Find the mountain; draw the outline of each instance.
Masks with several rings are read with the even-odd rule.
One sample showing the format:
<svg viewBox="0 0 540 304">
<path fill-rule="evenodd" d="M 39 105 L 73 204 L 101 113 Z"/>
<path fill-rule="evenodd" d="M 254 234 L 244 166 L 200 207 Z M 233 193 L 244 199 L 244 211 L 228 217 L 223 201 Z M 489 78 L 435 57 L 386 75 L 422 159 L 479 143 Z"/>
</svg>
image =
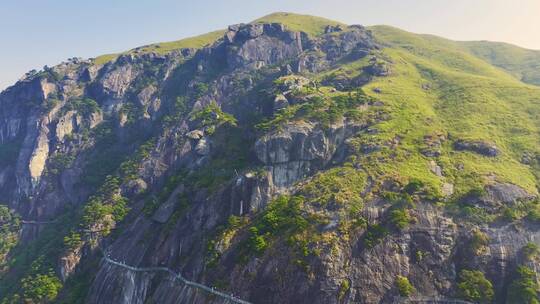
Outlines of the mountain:
<svg viewBox="0 0 540 304">
<path fill-rule="evenodd" d="M 179 41 L 155 44 L 86 60 L 74 58 L 51 68 L 29 72 L 24 78 L 0 94 L 0 274 L 0 303 L 538 303 L 540 258 L 540 207 L 538 200 L 540 145 L 540 90 L 538 74 L 538 52 L 492 42 L 458 42 L 428 35 L 419 35 L 386 26 L 347 25 L 322 18 L 278 12 L 246 24 Z"/>
</svg>

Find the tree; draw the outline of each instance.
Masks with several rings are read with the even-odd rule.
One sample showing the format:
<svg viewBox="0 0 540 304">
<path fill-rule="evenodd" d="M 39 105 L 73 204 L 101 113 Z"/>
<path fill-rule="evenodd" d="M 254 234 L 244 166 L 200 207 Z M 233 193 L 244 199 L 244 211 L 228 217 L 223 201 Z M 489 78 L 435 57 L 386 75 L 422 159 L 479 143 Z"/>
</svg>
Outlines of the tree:
<svg viewBox="0 0 540 304">
<path fill-rule="evenodd" d="M 535 272 L 531 269 L 525 266 L 519 266 L 517 269 L 517 276 L 511 284 L 508 290 L 508 299 L 507 303 L 524 304 L 539 304 L 540 302 L 539 297 L 540 287 L 537 282 Z"/>
<path fill-rule="evenodd" d="M 30 303 L 48 303 L 54 300 L 57 296 L 59 291 L 62 287 L 62 282 L 52 273 L 47 274 L 40 274 L 33 276 L 26 277 L 22 280 L 23 296 L 25 300 Z"/>
<path fill-rule="evenodd" d="M 478 303 L 491 303 L 494 295 L 493 287 L 490 281 L 486 279 L 484 275 L 481 271 L 473 270 L 462 270 L 460 273 L 460 282 L 458 285 L 458 296 L 461 298 Z"/>
</svg>

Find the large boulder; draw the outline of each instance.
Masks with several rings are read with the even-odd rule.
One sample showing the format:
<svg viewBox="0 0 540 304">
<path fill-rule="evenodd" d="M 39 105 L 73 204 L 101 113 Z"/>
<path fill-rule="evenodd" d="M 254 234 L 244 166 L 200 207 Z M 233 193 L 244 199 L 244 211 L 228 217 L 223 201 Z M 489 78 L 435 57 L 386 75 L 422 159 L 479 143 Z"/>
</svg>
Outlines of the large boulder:
<svg viewBox="0 0 540 304">
<path fill-rule="evenodd" d="M 495 144 L 483 141 L 475 141 L 461 140 L 457 140 L 454 144 L 454 149 L 461 151 L 469 151 L 473 152 L 489 157 L 495 157 L 499 155 L 500 151 Z"/>
</svg>

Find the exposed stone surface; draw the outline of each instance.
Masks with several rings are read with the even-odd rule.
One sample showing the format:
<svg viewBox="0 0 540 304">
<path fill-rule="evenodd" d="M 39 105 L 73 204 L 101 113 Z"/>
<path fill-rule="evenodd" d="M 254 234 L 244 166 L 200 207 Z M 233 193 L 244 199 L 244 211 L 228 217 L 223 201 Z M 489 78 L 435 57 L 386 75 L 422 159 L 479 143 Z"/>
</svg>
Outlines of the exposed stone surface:
<svg viewBox="0 0 540 304">
<path fill-rule="evenodd" d="M 210 144 L 209 139 L 205 138 L 201 138 L 197 143 L 195 147 L 195 152 L 201 156 L 205 156 L 209 154 L 210 152 Z"/>
<path fill-rule="evenodd" d="M 499 149 L 493 144 L 487 142 L 481 141 L 471 141 L 459 140 L 454 143 L 454 148 L 457 150 L 465 150 L 475 152 L 482 155 L 490 157 L 497 157 L 500 153 Z"/>
<path fill-rule="evenodd" d="M 204 135 L 204 131 L 200 130 L 194 130 L 187 133 L 186 134 L 187 137 L 191 139 L 197 140 L 201 139 Z"/>
<path fill-rule="evenodd" d="M 344 145 L 346 138 L 358 131 L 362 127 L 355 125 L 346 125 L 342 123 L 331 127 L 328 131 L 322 131 L 309 124 L 300 124 L 288 125 L 282 130 L 267 135 L 259 139 L 255 145 L 255 151 L 258 159 L 271 168 L 273 183 L 276 187 L 288 187 L 298 180 L 311 174 L 316 170 L 320 169 L 327 165 L 333 157 L 338 149 Z"/>
</svg>

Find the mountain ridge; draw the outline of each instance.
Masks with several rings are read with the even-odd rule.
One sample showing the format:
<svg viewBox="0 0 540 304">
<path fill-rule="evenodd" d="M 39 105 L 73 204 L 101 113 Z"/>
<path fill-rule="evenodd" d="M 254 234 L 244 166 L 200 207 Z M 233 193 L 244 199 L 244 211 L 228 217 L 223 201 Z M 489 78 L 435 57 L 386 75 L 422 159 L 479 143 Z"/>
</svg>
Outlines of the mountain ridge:
<svg viewBox="0 0 540 304">
<path fill-rule="evenodd" d="M 452 40 L 434 35 L 430 34 L 417 34 L 401 30 L 396 27 L 384 25 L 375 25 L 367 27 L 373 29 L 386 29 L 390 31 L 397 30 L 415 35 L 439 40 L 444 39 L 448 43 L 453 43 L 458 45 L 477 57 L 497 66 L 510 73 L 522 80 L 531 84 L 540 85 L 540 73 L 533 70 L 520 71 L 520 66 L 526 65 L 528 60 L 534 60 L 538 61 L 540 57 L 540 50 L 527 49 L 510 43 L 491 41 L 462 41 Z M 334 26 L 338 25 L 345 26 L 345 24 L 341 22 L 314 16 L 297 14 L 286 12 L 275 12 L 254 20 L 249 23 L 266 22 L 277 22 L 282 23 L 294 30 L 298 30 L 302 27 L 308 27 L 307 33 L 316 34 L 320 34 L 324 31 L 324 27 L 328 25 Z M 226 30 L 217 30 L 208 33 L 173 41 L 167 42 L 155 43 L 135 48 L 121 54 L 123 54 L 135 51 L 164 53 L 185 48 L 199 48 L 215 42 Z M 109 54 L 98 56 L 95 60 L 96 64 L 104 64 L 116 58 L 119 54 Z M 499 49 L 506 48 L 506 52 L 499 51 L 499 56 L 491 57 L 484 54 L 495 47 Z M 509 62 L 508 54 L 517 54 L 523 57 L 524 63 L 517 62 Z M 502 62 L 499 62 L 498 57 L 502 57 Z"/>
<path fill-rule="evenodd" d="M 198 38 L 158 48 L 165 50 L 194 45 L 177 51 L 159 53 L 148 47 L 121 55 L 104 65 L 78 58 L 32 74 L 0 94 L 0 196 L 7 200 L 0 205 L 0 300 L 4 303 L 222 303 L 219 299 L 188 285 L 218 290 L 252 303 L 390 303 L 423 300 L 441 304 L 456 300 L 485 303 L 534 303 L 540 289 L 537 283 L 540 266 L 540 121 L 540 87 L 520 81 L 529 65 L 508 67 L 512 74 L 471 53 L 484 48 L 385 27 L 330 24 L 324 19 L 279 13 L 253 23 L 229 26 L 211 45 Z M 186 279 L 187 285 L 170 279 L 169 272 Z M 274 21 L 294 18 L 293 27 Z M 508 64 L 495 55 L 490 60 Z"/>
</svg>

